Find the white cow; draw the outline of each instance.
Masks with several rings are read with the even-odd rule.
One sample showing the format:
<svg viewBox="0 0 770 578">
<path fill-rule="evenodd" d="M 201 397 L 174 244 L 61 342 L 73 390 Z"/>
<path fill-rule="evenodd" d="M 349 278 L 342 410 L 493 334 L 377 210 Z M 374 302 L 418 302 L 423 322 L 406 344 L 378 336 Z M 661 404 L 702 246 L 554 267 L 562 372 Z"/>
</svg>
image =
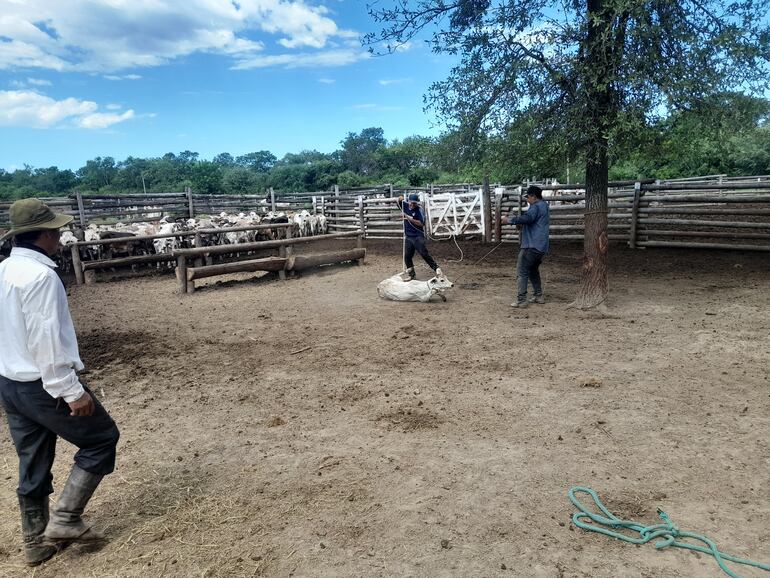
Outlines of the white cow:
<svg viewBox="0 0 770 578">
<path fill-rule="evenodd" d="M 445 290 L 453 287 L 453 283 L 441 274 L 426 281 L 420 281 L 416 280 L 404 281 L 400 275 L 395 275 L 379 283 L 377 289 L 378 293 L 381 298 L 397 301 L 410 301 L 429 302 L 434 295 L 438 295 L 443 301 L 447 301 L 444 292 Z"/>
</svg>

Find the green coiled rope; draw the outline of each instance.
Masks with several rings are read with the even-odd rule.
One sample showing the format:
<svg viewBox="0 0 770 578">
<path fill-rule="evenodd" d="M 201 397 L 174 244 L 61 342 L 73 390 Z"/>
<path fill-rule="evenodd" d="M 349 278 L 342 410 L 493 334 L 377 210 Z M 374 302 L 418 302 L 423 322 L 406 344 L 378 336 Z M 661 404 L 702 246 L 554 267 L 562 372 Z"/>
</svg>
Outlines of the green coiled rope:
<svg viewBox="0 0 770 578">
<path fill-rule="evenodd" d="M 692 550 L 713 556 L 722 570 L 733 578 L 741 578 L 738 574 L 728 568 L 724 561 L 728 561 L 756 568 L 770 572 L 770 565 L 765 564 L 729 555 L 719 551 L 715 543 L 703 535 L 682 531 L 673 523 L 665 512 L 658 508 L 657 512 L 663 523 L 647 526 L 634 521 L 622 520 L 611 513 L 604 505 L 595 491 L 589 488 L 576 486 L 569 490 L 568 497 L 579 511 L 573 514 L 572 519 L 573 524 L 582 529 L 607 535 L 616 539 L 635 544 L 644 544 L 652 540 L 659 539 L 654 544 L 657 549 L 674 547 Z M 590 510 L 575 496 L 579 493 L 588 494 L 593 500 L 596 507 L 600 510 L 601 514 Z M 630 536 L 619 531 L 625 529 L 638 532 L 640 537 Z M 706 546 L 684 542 L 680 539 L 691 539 L 703 542 Z"/>
</svg>

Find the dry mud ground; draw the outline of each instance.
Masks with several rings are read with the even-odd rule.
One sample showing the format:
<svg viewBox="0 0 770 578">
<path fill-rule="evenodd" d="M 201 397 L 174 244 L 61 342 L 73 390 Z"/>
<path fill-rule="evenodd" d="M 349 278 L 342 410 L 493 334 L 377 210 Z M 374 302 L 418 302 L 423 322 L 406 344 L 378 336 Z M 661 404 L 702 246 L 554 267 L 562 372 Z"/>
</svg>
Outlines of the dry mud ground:
<svg viewBox="0 0 770 578">
<path fill-rule="evenodd" d="M 94 553 L 73 546 L 34 572 L 23 568 L 15 497 L 16 459 L 5 424 L 0 431 L 0 573 L 4 576 L 66 577 L 429 576 L 641 577 L 721 575 L 712 558 L 690 552 L 626 544 L 573 528 L 567 490 L 574 485 L 591 486 L 621 516 L 654 524 L 660 505 L 682 529 L 706 533 L 727 552 L 770 563 L 770 255 L 612 248 L 610 316 L 588 315 L 564 308 L 577 290 L 581 248 L 558 244 L 543 267 L 548 303 L 521 311 L 511 310 L 515 248 L 506 245 L 476 265 L 488 248 L 463 242 L 465 261 L 448 263 L 458 253 L 453 244 L 433 244 L 433 251 L 458 284 L 445 303 L 395 303 L 378 300 L 375 284 L 400 269 L 399 243 L 370 242 L 366 266 L 331 266 L 282 283 L 273 277 L 212 285 L 190 296 L 179 296 L 172 276 L 160 276 L 70 288 L 70 298 L 89 382 L 122 428 L 117 471 L 105 480 L 92 502 L 87 518 L 110 537 L 109 545 Z M 73 448 L 62 442 L 55 470 L 57 489 L 65 479 Z M 738 570 L 744 576 L 766 576 L 760 571 Z"/>
</svg>

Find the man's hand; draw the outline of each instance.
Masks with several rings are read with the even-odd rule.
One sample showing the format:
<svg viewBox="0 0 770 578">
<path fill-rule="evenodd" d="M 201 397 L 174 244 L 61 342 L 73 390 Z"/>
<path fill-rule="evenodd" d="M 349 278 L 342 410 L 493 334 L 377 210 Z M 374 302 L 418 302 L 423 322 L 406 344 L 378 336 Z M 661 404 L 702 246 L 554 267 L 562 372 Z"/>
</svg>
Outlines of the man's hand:
<svg viewBox="0 0 770 578">
<path fill-rule="evenodd" d="M 94 413 L 95 407 L 92 397 L 88 392 L 84 392 L 82 396 L 73 402 L 67 402 L 71 410 L 70 416 L 90 416 Z"/>
<path fill-rule="evenodd" d="M 399 195 L 398 200 L 399 202 L 403 202 L 404 198 L 404 196 L 403 195 Z"/>
</svg>

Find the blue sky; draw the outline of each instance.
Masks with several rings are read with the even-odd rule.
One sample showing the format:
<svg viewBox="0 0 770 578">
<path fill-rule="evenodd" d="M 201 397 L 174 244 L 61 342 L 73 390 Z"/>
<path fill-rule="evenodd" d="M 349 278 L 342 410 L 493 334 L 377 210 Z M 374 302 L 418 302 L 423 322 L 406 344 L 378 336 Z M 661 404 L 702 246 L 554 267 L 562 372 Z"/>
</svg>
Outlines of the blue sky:
<svg viewBox="0 0 770 578">
<path fill-rule="evenodd" d="M 383 128 L 388 139 L 441 132 L 433 117 L 424 113 L 422 98 L 431 82 L 445 78 L 452 64 L 450 57 L 433 55 L 424 43 L 417 41 L 386 57 L 370 57 L 360 43 L 360 35 L 375 29 L 363 0 L 238 0 L 64 0 L 0 0 L 0 167 L 10 171 L 25 165 L 77 169 L 96 156 L 151 157 L 191 149 L 207 160 L 224 151 L 236 155 L 266 149 L 278 156 L 308 148 L 331 153 L 347 133 L 375 125 Z"/>
</svg>

